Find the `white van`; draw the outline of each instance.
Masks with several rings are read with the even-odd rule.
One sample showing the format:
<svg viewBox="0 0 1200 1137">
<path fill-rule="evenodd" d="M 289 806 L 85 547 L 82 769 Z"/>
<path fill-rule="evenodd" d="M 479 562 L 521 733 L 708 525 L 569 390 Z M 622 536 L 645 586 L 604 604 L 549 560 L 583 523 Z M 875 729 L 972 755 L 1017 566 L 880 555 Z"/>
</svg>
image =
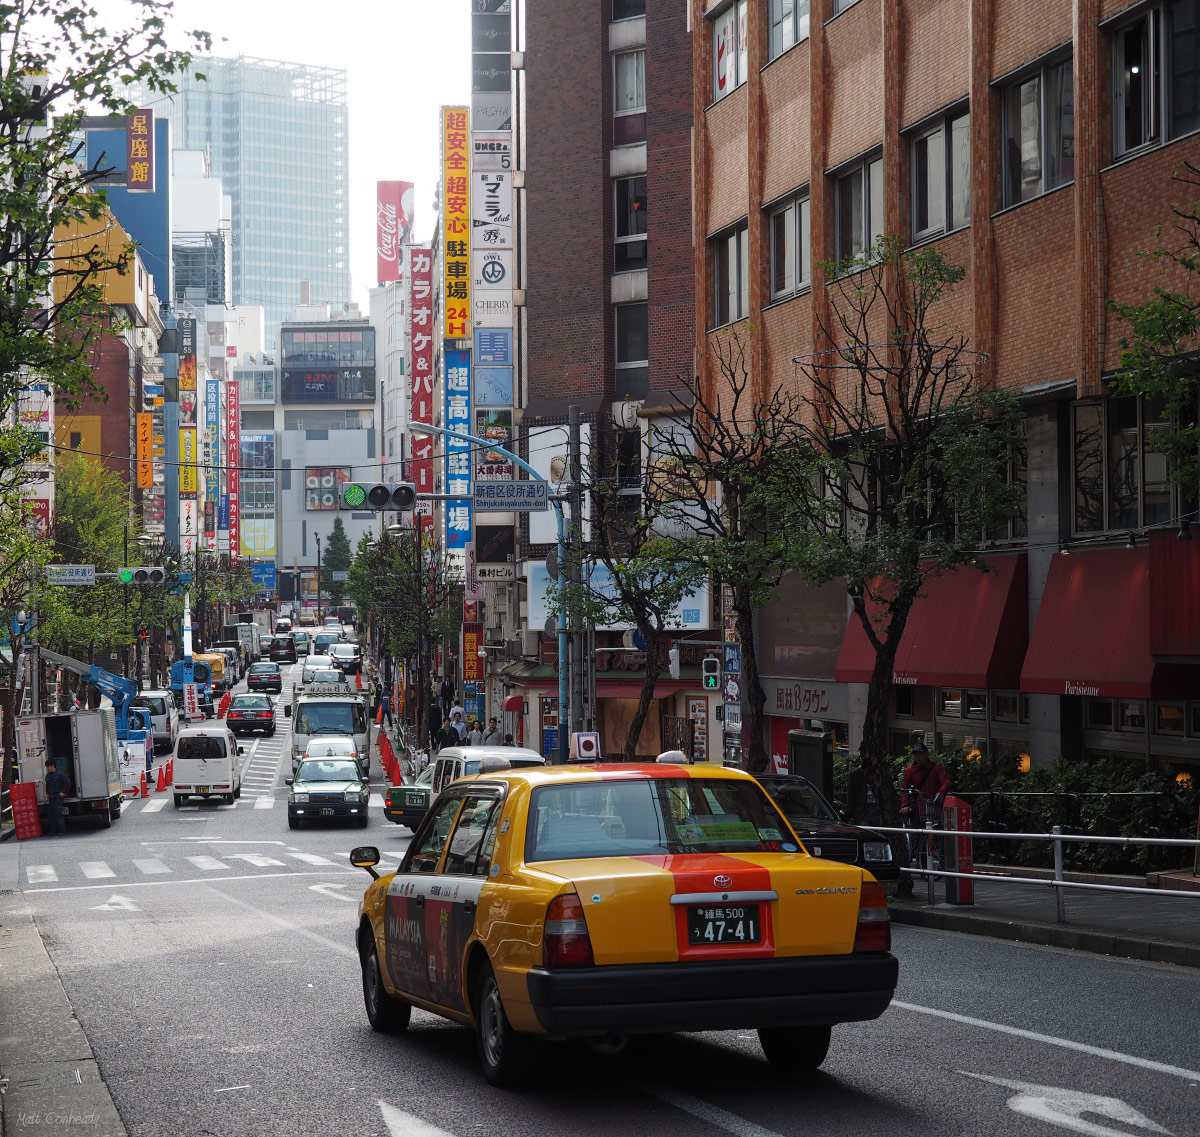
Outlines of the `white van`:
<svg viewBox="0 0 1200 1137">
<path fill-rule="evenodd" d="M 230 730 L 222 722 L 209 725 L 189 727 L 180 731 L 173 754 L 174 805 L 178 807 L 190 796 L 220 796 L 228 805 L 240 798 L 242 786 L 239 757 L 244 751 Z"/>
<path fill-rule="evenodd" d="M 481 763 L 487 759 L 507 761 L 512 769 L 546 765 L 546 760 L 542 755 L 531 749 L 513 746 L 462 746 L 442 748 L 435 758 L 431 803 L 445 787 L 455 780 L 480 773 Z"/>
<path fill-rule="evenodd" d="M 153 730 L 153 743 L 156 752 L 160 750 L 173 750 L 179 727 L 179 716 L 171 690 L 145 690 L 131 700 L 130 707 L 143 707 L 150 710 Z"/>
</svg>

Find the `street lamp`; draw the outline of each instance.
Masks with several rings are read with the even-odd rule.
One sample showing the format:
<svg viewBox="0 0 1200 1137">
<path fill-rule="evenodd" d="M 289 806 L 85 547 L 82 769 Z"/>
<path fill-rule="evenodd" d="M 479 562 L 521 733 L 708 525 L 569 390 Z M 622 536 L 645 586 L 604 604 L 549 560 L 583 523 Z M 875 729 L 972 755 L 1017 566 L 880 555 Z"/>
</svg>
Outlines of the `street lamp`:
<svg viewBox="0 0 1200 1137">
<path fill-rule="evenodd" d="M 319 626 L 322 618 L 321 607 L 321 538 L 319 534 L 315 534 L 314 537 L 316 543 L 317 559 L 317 571 L 316 586 L 317 590 L 316 599 L 316 618 Z"/>
</svg>

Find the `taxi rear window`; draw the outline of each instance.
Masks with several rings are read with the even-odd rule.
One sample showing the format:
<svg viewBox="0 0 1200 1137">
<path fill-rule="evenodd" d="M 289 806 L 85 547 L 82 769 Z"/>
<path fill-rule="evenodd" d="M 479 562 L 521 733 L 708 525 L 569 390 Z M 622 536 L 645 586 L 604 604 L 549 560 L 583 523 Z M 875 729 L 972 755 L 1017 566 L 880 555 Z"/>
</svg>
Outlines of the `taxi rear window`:
<svg viewBox="0 0 1200 1137">
<path fill-rule="evenodd" d="M 757 783 L 731 779 L 655 778 L 572 783 L 539 787 L 532 797 L 526 841 L 526 861 L 711 852 L 756 852 L 781 850 L 783 842 L 792 840 L 776 810 Z"/>
</svg>

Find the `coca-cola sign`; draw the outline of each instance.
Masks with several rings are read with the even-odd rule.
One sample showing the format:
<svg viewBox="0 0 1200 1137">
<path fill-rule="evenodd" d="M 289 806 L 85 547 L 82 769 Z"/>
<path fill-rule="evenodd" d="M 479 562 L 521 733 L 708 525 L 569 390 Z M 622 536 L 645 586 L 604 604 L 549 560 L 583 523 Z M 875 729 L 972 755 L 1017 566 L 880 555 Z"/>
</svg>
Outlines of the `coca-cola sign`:
<svg viewBox="0 0 1200 1137">
<path fill-rule="evenodd" d="M 380 284 L 397 281 L 401 278 L 401 249 L 409 240 L 413 218 L 413 183 L 398 181 L 378 181 L 377 186 L 377 279 Z"/>
</svg>

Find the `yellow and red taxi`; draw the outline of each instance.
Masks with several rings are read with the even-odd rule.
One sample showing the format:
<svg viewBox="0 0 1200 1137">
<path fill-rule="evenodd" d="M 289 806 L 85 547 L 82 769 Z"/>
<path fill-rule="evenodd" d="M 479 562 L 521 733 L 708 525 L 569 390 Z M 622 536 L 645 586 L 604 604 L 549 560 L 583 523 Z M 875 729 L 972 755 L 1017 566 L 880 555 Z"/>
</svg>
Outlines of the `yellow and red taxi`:
<svg viewBox="0 0 1200 1137">
<path fill-rule="evenodd" d="M 495 770 L 451 783 L 435 802 L 395 873 L 377 876 L 378 850 L 357 848 L 350 860 L 376 877 L 363 896 L 357 933 L 367 1017 L 377 1031 L 404 1030 L 414 1005 L 474 1028 L 484 1073 L 496 1085 L 519 1080 L 529 1067 L 536 1037 L 618 1040 L 630 1034 L 756 1028 L 767 1059 L 788 1069 L 815 1068 L 825 1059 L 832 1024 L 878 1018 L 894 994 L 898 965 L 890 950 L 890 926 L 883 890 L 868 871 L 809 856 L 769 797 L 750 775 L 731 769 L 656 763 Z"/>
</svg>

